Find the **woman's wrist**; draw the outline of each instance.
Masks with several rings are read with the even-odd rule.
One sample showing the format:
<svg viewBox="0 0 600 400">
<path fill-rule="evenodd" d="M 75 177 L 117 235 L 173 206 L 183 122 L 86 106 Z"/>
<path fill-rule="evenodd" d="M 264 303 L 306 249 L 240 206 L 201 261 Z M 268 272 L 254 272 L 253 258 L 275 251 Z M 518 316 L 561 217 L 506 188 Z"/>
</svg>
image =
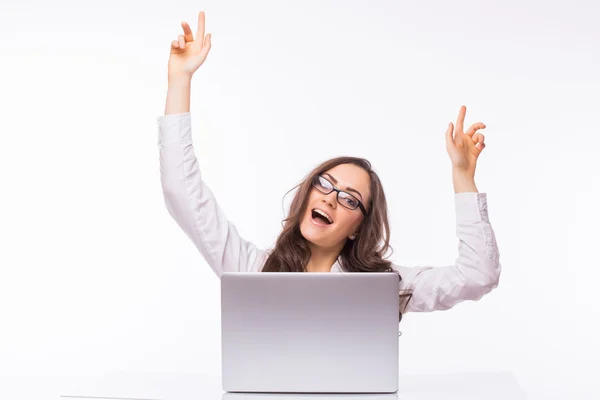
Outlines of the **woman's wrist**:
<svg viewBox="0 0 600 400">
<path fill-rule="evenodd" d="M 478 192 L 474 179 L 474 174 L 470 172 L 459 170 L 453 168 L 452 171 L 453 184 L 455 193 L 472 192 Z"/>
<path fill-rule="evenodd" d="M 191 84 L 192 76 L 194 75 L 179 74 L 175 74 L 173 75 L 169 75 L 168 78 L 168 84 L 169 86 L 174 85 L 176 86 L 187 85 Z"/>
<path fill-rule="evenodd" d="M 166 103 L 165 108 L 165 115 L 172 114 L 177 114 L 191 111 L 190 110 L 191 77 L 181 76 L 176 77 L 169 77 Z"/>
</svg>

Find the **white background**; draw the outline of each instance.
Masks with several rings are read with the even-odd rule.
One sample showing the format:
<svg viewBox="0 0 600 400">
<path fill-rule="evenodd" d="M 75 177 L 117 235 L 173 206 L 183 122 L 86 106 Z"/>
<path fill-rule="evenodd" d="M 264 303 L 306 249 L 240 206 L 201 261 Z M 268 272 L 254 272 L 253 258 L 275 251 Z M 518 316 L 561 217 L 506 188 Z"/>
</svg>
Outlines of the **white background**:
<svg viewBox="0 0 600 400">
<path fill-rule="evenodd" d="M 466 125 L 483 120 L 487 145 L 478 162 L 476 181 L 479 191 L 488 193 L 489 216 L 498 241 L 503 272 L 499 288 L 478 302 L 465 302 L 446 312 L 407 315 L 401 326 L 401 372 L 406 373 L 512 371 L 528 395 L 539 398 L 582 397 L 597 393 L 598 327 L 599 159 L 598 143 L 600 8 L 594 1 L 452 1 L 191 1 L 17 2 L 0 2 L 0 187 L 0 380 L 31 375 L 84 374 L 118 370 L 220 374 L 220 283 L 193 245 L 166 212 L 160 186 L 156 118 L 164 113 L 169 48 L 185 19 L 196 33 L 198 11 L 206 11 L 206 33 L 212 33 L 212 50 L 192 80 L 192 123 L 195 148 L 205 180 L 241 234 L 263 248 L 273 244 L 281 227 L 283 195 L 322 160 L 344 154 L 367 157 L 380 175 L 389 201 L 394 262 L 405 265 L 447 265 L 457 257 L 451 164 L 445 149 L 444 132 L 463 104 L 467 106 Z"/>
</svg>

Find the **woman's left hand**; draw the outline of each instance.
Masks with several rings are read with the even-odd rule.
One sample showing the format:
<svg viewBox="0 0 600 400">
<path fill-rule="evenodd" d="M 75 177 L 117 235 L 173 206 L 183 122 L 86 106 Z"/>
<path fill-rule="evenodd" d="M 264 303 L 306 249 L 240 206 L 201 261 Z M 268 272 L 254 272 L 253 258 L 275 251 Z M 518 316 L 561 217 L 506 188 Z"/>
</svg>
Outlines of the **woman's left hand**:
<svg viewBox="0 0 600 400">
<path fill-rule="evenodd" d="M 485 136 L 476 130 L 483 129 L 487 126 L 483 122 L 478 122 L 471 125 L 467 132 L 463 133 L 463 125 L 466 112 L 466 108 L 463 104 L 460 109 L 455 130 L 451 121 L 446 132 L 446 148 L 452 163 L 453 169 L 457 171 L 463 172 L 469 175 L 474 176 L 476 164 L 478 158 L 485 146 L 484 140 Z"/>
</svg>

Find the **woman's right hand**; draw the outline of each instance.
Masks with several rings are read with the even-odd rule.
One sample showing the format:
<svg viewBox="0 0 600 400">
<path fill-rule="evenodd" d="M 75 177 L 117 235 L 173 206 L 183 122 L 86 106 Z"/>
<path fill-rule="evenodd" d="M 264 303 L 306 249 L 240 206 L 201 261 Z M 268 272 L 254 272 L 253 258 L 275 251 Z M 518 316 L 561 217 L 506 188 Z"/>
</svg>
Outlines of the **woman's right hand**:
<svg viewBox="0 0 600 400">
<path fill-rule="evenodd" d="M 198 26 L 196 39 L 194 39 L 192 31 L 190 27 L 185 21 L 181 23 L 184 34 L 178 36 L 178 39 L 172 41 L 168 66 L 168 80 L 182 78 L 190 79 L 195 71 L 202 65 L 206 58 L 211 46 L 211 35 L 210 33 L 205 36 L 205 15 L 203 11 L 200 11 L 198 17 Z"/>
</svg>

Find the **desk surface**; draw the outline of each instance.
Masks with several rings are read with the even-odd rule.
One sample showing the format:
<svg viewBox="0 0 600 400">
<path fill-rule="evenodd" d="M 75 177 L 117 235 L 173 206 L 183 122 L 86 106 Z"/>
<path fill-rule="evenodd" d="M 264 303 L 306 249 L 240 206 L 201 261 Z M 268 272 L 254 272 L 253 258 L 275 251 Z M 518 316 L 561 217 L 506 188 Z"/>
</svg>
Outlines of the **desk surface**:
<svg viewBox="0 0 600 400">
<path fill-rule="evenodd" d="M 455 399 L 518 400 L 528 398 L 510 372 L 480 373 L 420 374 L 400 375 L 400 388 L 397 394 L 374 394 L 370 395 L 350 394 L 256 394 L 226 393 L 221 389 L 221 377 L 192 374 L 120 372 L 93 376 L 25 377 L 14 377 L 1 389 L 3 397 L 7 395 L 14 399 L 36 398 L 57 400 L 112 399 L 145 400 L 321 400 L 329 399 L 342 400 L 431 400 L 435 399 L 451 400 Z"/>
</svg>

